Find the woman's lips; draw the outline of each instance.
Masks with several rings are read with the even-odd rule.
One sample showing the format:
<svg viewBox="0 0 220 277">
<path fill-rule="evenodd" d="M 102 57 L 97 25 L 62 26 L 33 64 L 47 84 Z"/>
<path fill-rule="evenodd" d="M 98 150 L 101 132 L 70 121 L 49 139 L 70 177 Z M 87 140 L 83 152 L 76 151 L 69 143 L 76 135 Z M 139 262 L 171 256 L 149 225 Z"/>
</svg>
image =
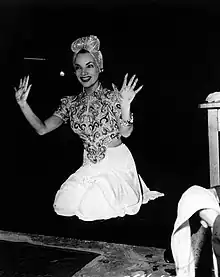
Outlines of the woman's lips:
<svg viewBox="0 0 220 277">
<path fill-rule="evenodd" d="M 88 77 L 80 77 L 80 80 L 83 82 L 88 82 L 91 78 L 91 76 L 86 76 Z"/>
</svg>

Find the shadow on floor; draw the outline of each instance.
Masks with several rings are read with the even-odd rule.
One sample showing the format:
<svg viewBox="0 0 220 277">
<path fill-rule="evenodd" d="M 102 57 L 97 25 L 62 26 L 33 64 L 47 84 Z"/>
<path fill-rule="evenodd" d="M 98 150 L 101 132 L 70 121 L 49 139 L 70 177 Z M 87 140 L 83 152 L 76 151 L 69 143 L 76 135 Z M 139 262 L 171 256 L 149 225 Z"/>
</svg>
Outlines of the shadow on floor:
<svg viewBox="0 0 220 277">
<path fill-rule="evenodd" d="M 91 253 L 73 250 L 65 250 L 36 246 L 25 243 L 11 242 L 1 241 L 0 244 L 0 276 L 9 277 L 15 276 L 24 277 L 46 276 L 61 277 L 70 277 L 78 271 L 88 263 L 99 255 L 95 253 Z"/>
</svg>

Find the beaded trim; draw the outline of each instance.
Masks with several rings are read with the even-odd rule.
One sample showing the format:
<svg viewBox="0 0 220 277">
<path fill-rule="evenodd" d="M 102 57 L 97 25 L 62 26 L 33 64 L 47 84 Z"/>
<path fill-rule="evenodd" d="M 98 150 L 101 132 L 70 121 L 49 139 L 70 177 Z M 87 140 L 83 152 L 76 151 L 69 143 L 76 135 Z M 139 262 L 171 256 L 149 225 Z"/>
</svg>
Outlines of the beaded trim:
<svg viewBox="0 0 220 277">
<path fill-rule="evenodd" d="M 130 113 L 130 118 L 127 120 L 121 119 L 121 125 L 125 127 L 127 127 L 133 124 L 134 118 L 133 117 L 133 113 Z"/>
</svg>

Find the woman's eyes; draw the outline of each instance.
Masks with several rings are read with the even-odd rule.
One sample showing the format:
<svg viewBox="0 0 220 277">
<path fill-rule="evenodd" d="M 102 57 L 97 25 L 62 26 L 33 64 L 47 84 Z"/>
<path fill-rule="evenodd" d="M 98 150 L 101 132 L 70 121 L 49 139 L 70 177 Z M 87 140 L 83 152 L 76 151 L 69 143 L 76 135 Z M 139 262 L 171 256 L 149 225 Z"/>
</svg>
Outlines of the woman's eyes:
<svg viewBox="0 0 220 277">
<path fill-rule="evenodd" d="M 94 68 L 94 64 L 89 64 L 85 67 L 88 68 Z M 75 66 L 75 70 L 78 71 L 78 70 L 82 70 L 83 69 L 79 66 Z"/>
</svg>

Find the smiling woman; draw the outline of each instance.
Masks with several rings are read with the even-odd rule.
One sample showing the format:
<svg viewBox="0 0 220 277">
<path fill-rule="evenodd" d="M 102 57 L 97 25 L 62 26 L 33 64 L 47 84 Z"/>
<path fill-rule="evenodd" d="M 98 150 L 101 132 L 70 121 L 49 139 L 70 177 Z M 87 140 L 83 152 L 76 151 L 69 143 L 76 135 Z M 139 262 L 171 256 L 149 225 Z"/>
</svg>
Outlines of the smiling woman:
<svg viewBox="0 0 220 277">
<path fill-rule="evenodd" d="M 76 96 L 67 96 L 62 98 L 60 104 L 54 112 L 53 115 L 43 122 L 35 115 L 27 102 L 27 98 L 31 87 L 28 83 L 30 78 L 28 77 L 20 81 L 20 85 L 16 92 L 16 99 L 23 113 L 28 121 L 38 134 L 43 135 L 57 128 L 63 123 L 70 122 L 70 127 L 82 140 L 84 146 L 83 161 L 82 166 L 67 179 L 62 185 L 56 194 L 54 204 L 54 210 L 58 215 L 67 216 L 76 216 L 80 219 L 86 221 L 90 221 L 107 219 L 126 216 L 126 214 L 133 215 L 137 213 L 142 205 L 163 195 L 163 194 L 149 189 L 137 172 L 135 163 L 131 153 L 127 147 L 122 141 L 122 137 L 129 137 L 133 129 L 133 116 L 129 109 L 136 94 L 141 90 L 142 86 L 136 88 L 138 80 L 135 75 L 128 81 L 128 74 L 126 74 L 122 87 L 119 91 L 114 84 L 112 90 L 104 88 L 99 80 L 99 75 L 103 70 L 103 58 L 99 49 L 100 45 L 99 39 L 95 36 L 81 37 L 72 43 L 71 48 L 73 52 L 73 65 L 75 70 L 75 74 L 82 87 L 82 91 Z"/>
</svg>

